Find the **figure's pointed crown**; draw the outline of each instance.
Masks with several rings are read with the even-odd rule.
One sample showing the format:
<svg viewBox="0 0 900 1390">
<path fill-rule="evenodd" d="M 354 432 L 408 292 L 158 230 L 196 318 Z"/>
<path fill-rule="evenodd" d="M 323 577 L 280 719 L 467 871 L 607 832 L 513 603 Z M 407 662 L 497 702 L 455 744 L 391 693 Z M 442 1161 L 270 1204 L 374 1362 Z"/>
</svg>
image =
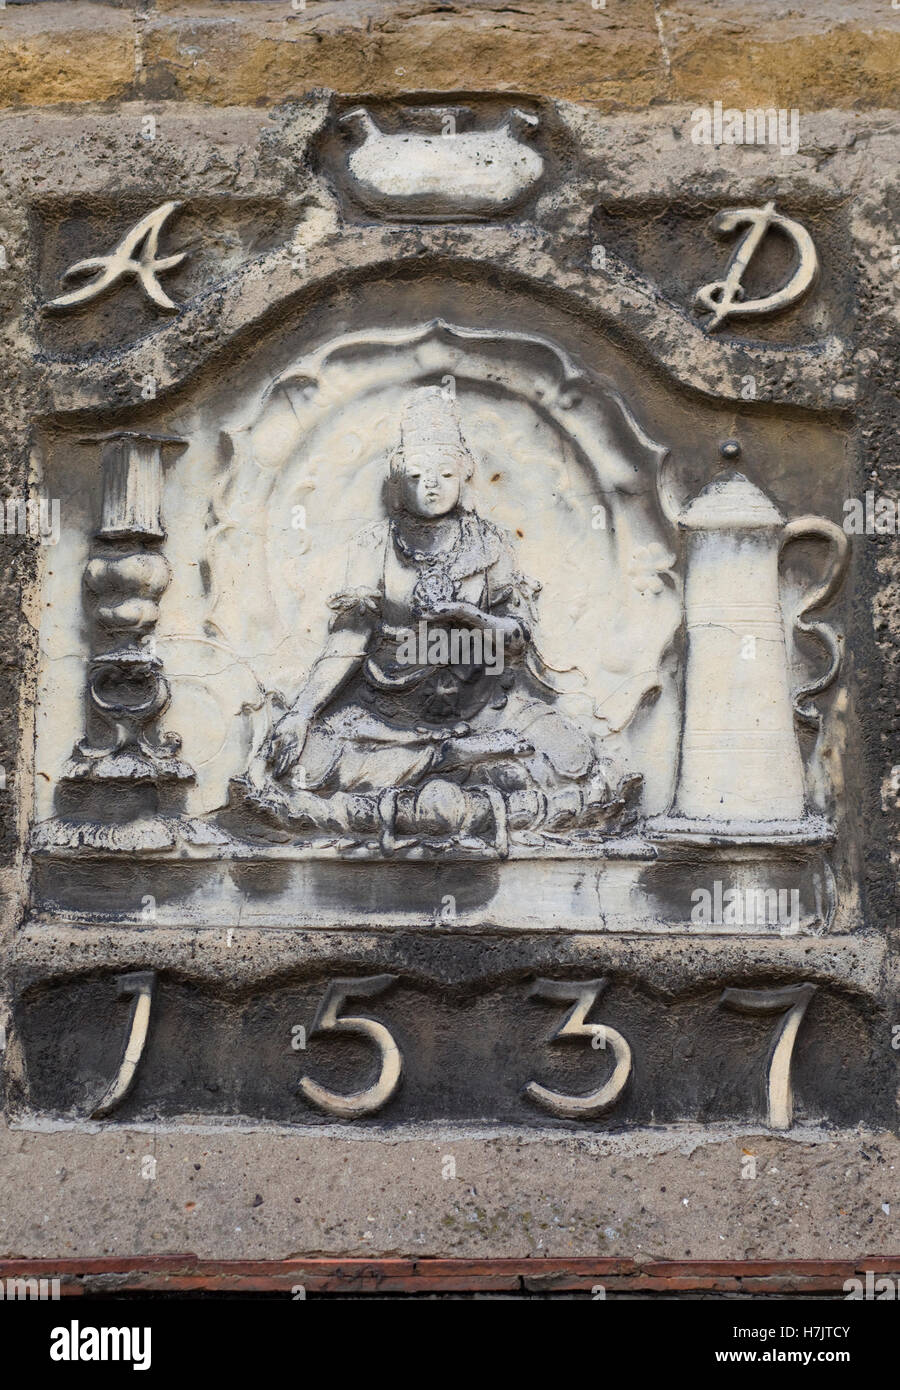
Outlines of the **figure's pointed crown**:
<svg viewBox="0 0 900 1390">
<path fill-rule="evenodd" d="M 454 400 L 442 387 L 436 386 L 419 387 L 405 404 L 401 415 L 400 436 L 400 450 L 405 453 L 423 451 L 438 448 L 451 448 L 469 454 L 468 449 L 463 438 Z"/>
</svg>

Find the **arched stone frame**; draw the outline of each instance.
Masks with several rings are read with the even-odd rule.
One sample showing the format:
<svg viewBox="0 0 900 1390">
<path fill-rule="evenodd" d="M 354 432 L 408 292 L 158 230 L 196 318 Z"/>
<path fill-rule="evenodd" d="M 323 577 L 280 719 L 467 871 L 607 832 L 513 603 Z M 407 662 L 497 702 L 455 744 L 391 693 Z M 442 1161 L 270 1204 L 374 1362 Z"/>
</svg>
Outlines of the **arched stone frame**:
<svg viewBox="0 0 900 1390">
<path fill-rule="evenodd" d="M 756 348 L 748 359 L 744 348 L 701 336 L 702 342 L 697 344 L 702 369 L 692 375 L 690 386 L 726 398 L 738 392 L 739 372 L 745 360 L 762 360 L 773 375 L 772 399 L 785 394 L 796 401 L 825 405 L 830 402 L 830 365 L 844 349 L 834 342 L 811 349 Z M 272 276 L 266 279 L 255 266 L 246 276 L 234 276 L 230 286 L 234 318 L 230 324 L 230 342 L 219 340 L 215 350 L 233 352 L 252 333 L 256 336 L 269 326 L 276 309 L 281 317 L 304 302 L 304 291 L 296 291 L 297 270 L 283 264 L 286 252 L 278 252 L 262 258 Z M 645 282 L 635 287 L 635 293 L 619 304 L 621 314 L 614 320 L 626 339 L 630 338 L 683 386 L 689 383 L 678 341 L 678 333 L 692 338 L 700 331 L 670 306 L 662 305 L 662 326 L 647 334 L 647 327 L 659 310 L 659 297 Z M 102 378 L 111 390 L 122 380 L 121 373 L 151 364 L 160 372 L 161 401 L 165 401 L 166 387 L 187 386 L 199 362 L 191 350 L 183 354 L 181 369 L 174 375 L 166 364 L 168 344 L 175 344 L 169 327 L 106 364 Z M 547 341 L 526 333 L 523 337 L 555 363 L 556 376 L 544 407 L 549 415 L 567 423 L 574 418 L 577 433 L 590 433 L 590 427 L 579 421 L 579 408 L 573 396 L 588 378 L 575 366 L 574 361 Z M 570 280 L 563 286 L 556 268 L 550 277 L 535 276 L 533 264 L 525 271 L 504 264 L 501 272 L 512 284 L 527 285 L 543 294 L 548 292 L 547 278 L 553 278 L 552 297 L 559 303 L 583 313 L 586 299 L 603 304 L 600 318 L 612 322 L 611 295 L 597 295 L 596 290 Z M 76 398 L 82 402 L 74 411 L 79 417 L 85 408 L 85 396 L 98 388 L 85 382 L 83 371 L 58 365 L 49 369 L 45 384 L 51 386 L 64 418 Z M 470 268 L 476 263 L 481 274 L 498 264 L 497 250 L 507 229 L 479 228 L 474 239 L 483 241 L 474 260 L 467 256 L 459 262 Z M 360 228 L 356 244 L 366 265 L 361 278 L 358 266 L 350 270 L 350 278 L 357 281 L 384 264 L 377 255 L 380 230 Z M 459 259 L 443 254 L 447 229 L 431 229 L 439 254 L 422 257 L 420 245 L 415 260 L 416 270 L 445 271 Z M 655 472 L 654 495 L 665 451 L 644 436 L 639 428 L 631 441 L 647 452 L 647 461 Z M 627 408 L 615 405 L 615 391 L 606 390 L 606 405 L 612 410 L 605 427 L 614 419 L 627 434 L 630 429 Z M 348 275 L 345 266 L 339 272 L 325 269 L 317 276 L 299 275 L 309 289 L 314 281 L 318 290 Z M 181 835 L 196 836 L 196 820 L 173 823 L 170 835 L 172 843 Z M 204 306 L 196 303 L 187 311 L 199 329 L 203 322 Z M 784 392 L 778 383 L 779 373 L 797 371 Z M 210 347 L 201 334 L 200 359 L 209 355 Z M 229 852 L 225 846 L 212 844 L 209 851 L 217 855 Z M 61 845 L 58 838 L 49 840 L 41 833 L 37 843 Z M 665 498 L 662 510 L 672 517 L 671 498 Z M 301 370 L 301 375 L 313 365 L 312 357 Z M 506 340 L 504 333 L 494 334 L 500 344 Z M 290 380 L 285 381 L 284 390 L 292 389 Z M 199 838 L 203 843 L 207 831 L 201 830 Z M 294 382 L 293 387 L 302 390 L 302 383 Z M 812 920 L 820 920 L 821 914 L 815 913 Z M 262 287 L 257 298 L 254 287 Z M 372 259 L 374 240 L 377 251 Z M 817 902 L 822 894 L 816 889 Z"/>
</svg>

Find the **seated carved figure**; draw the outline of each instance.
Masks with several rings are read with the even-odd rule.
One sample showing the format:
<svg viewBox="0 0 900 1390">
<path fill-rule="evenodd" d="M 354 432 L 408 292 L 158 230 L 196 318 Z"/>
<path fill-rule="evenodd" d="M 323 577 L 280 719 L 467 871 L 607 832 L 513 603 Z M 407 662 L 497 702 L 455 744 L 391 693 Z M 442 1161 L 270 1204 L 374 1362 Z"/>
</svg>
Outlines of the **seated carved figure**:
<svg viewBox="0 0 900 1390">
<path fill-rule="evenodd" d="M 342 848 L 414 855 L 448 850 L 504 854 L 511 836 L 526 843 L 556 835 L 609 833 L 621 827 L 641 778 L 623 775 L 601 751 L 595 736 L 560 713 L 551 674 L 533 642 L 537 586 L 518 572 L 511 537 L 462 503 L 462 490 L 474 470 L 453 403 L 437 386 L 415 390 L 402 414 L 400 442 L 391 458 L 388 486 L 389 517 L 357 535 L 347 564 L 348 588 L 329 599 L 333 613 L 327 642 L 295 700 L 257 751 L 245 780 L 245 801 L 294 831 L 335 836 Z"/>
</svg>

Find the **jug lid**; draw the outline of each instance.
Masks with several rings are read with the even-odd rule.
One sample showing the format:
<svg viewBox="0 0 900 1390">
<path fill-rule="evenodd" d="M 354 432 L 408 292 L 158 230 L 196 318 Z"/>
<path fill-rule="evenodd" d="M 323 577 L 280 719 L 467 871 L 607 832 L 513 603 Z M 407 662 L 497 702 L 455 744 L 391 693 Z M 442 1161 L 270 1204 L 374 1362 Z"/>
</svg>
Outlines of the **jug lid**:
<svg viewBox="0 0 900 1390">
<path fill-rule="evenodd" d="M 679 526 L 689 529 L 722 529 L 745 530 L 782 527 L 786 519 L 768 496 L 742 474 L 732 469 L 720 473 L 687 505 L 678 517 Z M 720 449 L 725 458 L 739 457 L 740 450 L 736 442 L 730 441 Z"/>
</svg>

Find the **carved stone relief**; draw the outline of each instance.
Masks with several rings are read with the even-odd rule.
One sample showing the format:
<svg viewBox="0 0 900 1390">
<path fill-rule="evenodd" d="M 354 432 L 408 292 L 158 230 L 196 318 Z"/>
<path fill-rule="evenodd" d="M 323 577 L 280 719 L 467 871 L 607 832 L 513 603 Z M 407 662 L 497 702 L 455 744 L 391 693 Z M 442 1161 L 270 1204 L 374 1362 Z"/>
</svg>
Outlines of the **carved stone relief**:
<svg viewBox="0 0 900 1390">
<path fill-rule="evenodd" d="M 354 195 L 367 210 L 408 220 L 465 220 L 510 211 L 540 180 L 545 164 L 540 154 L 525 142 L 538 130 L 538 117 L 515 107 L 501 124 L 493 128 L 467 130 L 458 126 L 471 113 L 461 109 L 430 112 L 433 124 L 440 120 L 439 132 L 408 130 L 385 133 L 365 107 L 346 112 L 340 126 L 363 137 L 347 158 L 347 172 Z"/>
<path fill-rule="evenodd" d="M 742 234 L 724 276 L 710 257 L 706 283 L 679 301 L 611 249 L 598 258 L 585 212 L 576 256 L 547 223 L 548 189 L 576 200 L 580 175 L 564 173 L 550 146 L 561 112 L 469 107 L 385 111 L 315 100 L 307 206 L 291 234 L 178 306 L 158 282 L 187 252 L 159 255 L 174 197 L 146 215 L 116 244 L 55 272 L 94 278 L 45 305 L 55 312 L 86 305 L 130 276 L 166 315 L 150 334 L 94 357 L 48 359 L 34 426 L 43 484 L 70 518 L 42 578 L 29 920 L 18 953 L 23 1106 L 103 1120 L 153 1113 L 264 1116 L 302 1125 L 458 1117 L 537 1126 L 757 1119 L 781 1130 L 803 1116 L 854 1122 L 866 1112 L 857 1063 L 841 1062 L 838 1035 L 871 1050 L 879 963 L 855 948 L 863 920 L 855 875 L 860 831 L 843 794 L 855 757 L 847 636 L 853 582 L 849 541 L 832 504 L 848 487 L 845 411 L 855 398 L 850 345 L 838 332 L 790 344 L 748 337 L 753 323 L 821 292 L 814 234 L 766 193 L 718 213 L 715 231 Z M 743 278 L 771 232 L 791 245 L 794 260 L 770 292 L 748 295 Z M 51 1074 L 38 1058 L 37 1035 L 69 1012 L 80 1021 L 69 1066 Z M 528 1037 L 514 1065 L 495 1066 L 521 1018 Z M 211 1101 L 211 1077 L 227 1037 L 232 1072 Z M 66 943 L 67 969 L 49 964 L 48 941 Z M 678 1080 L 667 1079 L 667 1048 L 679 1047 Z M 880 1071 L 869 1110 L 886 1106 Z"/>
</svg>

